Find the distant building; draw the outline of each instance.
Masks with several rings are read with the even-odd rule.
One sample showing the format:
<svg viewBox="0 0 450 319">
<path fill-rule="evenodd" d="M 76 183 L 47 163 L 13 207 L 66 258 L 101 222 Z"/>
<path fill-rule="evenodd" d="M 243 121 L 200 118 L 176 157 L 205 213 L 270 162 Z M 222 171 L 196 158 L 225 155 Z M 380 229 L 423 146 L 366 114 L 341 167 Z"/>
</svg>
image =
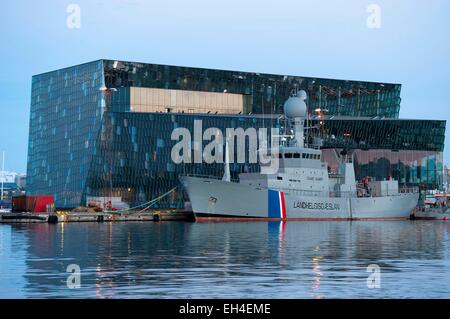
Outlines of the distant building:
<svg viewBox="0 0 450 319">
<path fill-rule="evenodd" d="M 194 120 L 202 120 L 204 130 L 210 127 L 225 128 L 280 127 L 284 125 L 280 117 L 284 103 L 294 88 L 307 91 L 309 113 L 314 115 L 317 108 L 327 110 L 323 132 L 327 137 L 324 142 L 324 158 L 332 170 L 338 166 L 335 152 L 344 148 L 354 150 L 355 158 L 355 172 L 358 179 L 369 176 L 376 180 L 397 179 L 401 185 L 419 186 L 423 189 L 437 189 L 443 186 L 443 153 L 446 122 L 441 120 L 413 120 L 399 119 L 401 84 L 396 84 L 319 78 L 173 66 L 108 60 L 99 60 L 33 76 L 32 80 L 27 179 L 27 193 L 54 195 L 56 207 L 73 207 L 86 204 L 87 197 L 103 196 L 118 197 L 130 205 L 144 203 L 180 184 L 177 176 L 186 173 L 222 176 L 223 164 L 175 164 L 170 160 L 171 148 L 177 142 L 170 140 L 173 128 L 182 127 L 192 129 Z M 159 206 L 179 206 L 187 197 L 180 187 L 177 192 L 159 202 Z M 259 171 L 258 164 L 231 164 L 232 177 L 243 171 Z M 324 120 L 313 116 L 313 124 L 319 124 Z"/>
<path fill-rule="evenodd" d="M 445 190 L 448 192 L 450 192 L 450 164 L 449 164 L 445 166 L 444 173 L 444 182 Z"/>
<path fill-rule="evenodd" d="M 17 174 L 16 179 L 15 177 L 15 182 L 18 188 L 19 189 L 23 191 L 26 189 L 26 174 Z"/>
<path fill-rule="evenodd" d="M 25 190 L 26 182 L 26 175 L 24 174 L 14 172 L 4 171 L 0 171 L 0 183 L 3 183 L 3 186 L 5 189 L 8 188 L 20 190 Z"/>
<path fill-rule="evenodd" d="M 11 202 L 12 196 L 23 194 L 25 192 L 26 182 L 26 175 L 18 173 L 5 171 L 0 171 L 0 187 L 2 190 L 3 197 L 4 198 L 0 197 L 0 207 L 11 207 Z"/>
</svg>

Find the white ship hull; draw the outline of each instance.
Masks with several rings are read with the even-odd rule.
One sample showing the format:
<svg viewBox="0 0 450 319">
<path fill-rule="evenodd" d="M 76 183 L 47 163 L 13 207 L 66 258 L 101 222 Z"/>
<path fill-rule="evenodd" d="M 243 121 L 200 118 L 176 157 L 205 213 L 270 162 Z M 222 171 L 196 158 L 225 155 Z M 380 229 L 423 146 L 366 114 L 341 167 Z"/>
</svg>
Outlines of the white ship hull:
<svg viewBox="0 0 450 319">
<path fill-rule="evenodd" d="M 197 219 L 207 218 L 212 219 L 218 219 L 249 218 L 265 220 L 342 220 L 407 219 L 417 204 L 419 193 L 400 193 L 393 196 L 375 197 L 353 197 L 349 198 L 339 197 L 304 196 L 294 192 L 273 190 L 253 187 L 248 185 L 207 178 L 184 176 L 181 180 L 189 196 L 193 211 Z"/>
</svg>

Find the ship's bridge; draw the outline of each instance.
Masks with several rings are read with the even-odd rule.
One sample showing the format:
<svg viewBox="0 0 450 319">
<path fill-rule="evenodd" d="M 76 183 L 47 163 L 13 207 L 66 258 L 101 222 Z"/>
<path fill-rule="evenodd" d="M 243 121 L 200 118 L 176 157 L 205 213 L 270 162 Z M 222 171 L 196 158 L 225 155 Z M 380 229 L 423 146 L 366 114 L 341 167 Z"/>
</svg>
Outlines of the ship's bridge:
<svg viewBox="0 0 450 319">
<path fill-rule="evenodd" d="M 301 168 L 318 169 L 325 169 L 327 165 L 322 162 L 322 152 L 318 149 L 295 147 L 290 146 L 288 147 L 282 147 L 278 150 L 272 152 L 273 156 L 272 160 L 278 159 L 278 163 L 280 170 L 297 168 L 297 169 Z M 273 165 L 273 163 L 266 164 L 261 164 L 261 173 L 264 174 L 266 173 L 266 168 Z"/>
<path fill-rule="evenodd" d="M 319 150 L 307 148 L 291 147 L 282 147 L 278 153 L 279 160 L 280 159 L 302 159 L 317 160 L 321 160 L 321 151 Z"/>
<path fill-rule="evenodd" d="M 274 170 L 274 162 L 265 165 L 261 165 L 261 173 L 244 173 L 239 175 L 241 183 L 259 187 L 266 187 L 285 190 L 292 189 L 310 191 L 327 191 L 329 188 L 329 183 L 327 165 L 321 161 L 321 151 L 316 149 L 296 147 L 283 147 L 278 151 L 273 153 L 272 161 L 278 161 L 278 165 L 276 170 Z"/>
</svg>

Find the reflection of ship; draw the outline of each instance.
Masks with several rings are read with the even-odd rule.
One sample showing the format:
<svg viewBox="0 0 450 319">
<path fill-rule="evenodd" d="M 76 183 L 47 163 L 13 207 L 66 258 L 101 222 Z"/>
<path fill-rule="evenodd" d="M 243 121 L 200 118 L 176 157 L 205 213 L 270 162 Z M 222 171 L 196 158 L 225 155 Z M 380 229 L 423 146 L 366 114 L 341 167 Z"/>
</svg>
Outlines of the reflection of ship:
<svg viewBox="0 0 450 319">
<path fill-rule="evenodd" d="M 419 194 L 407 189 L 399 190 L 398 181 L 385 181 L 371 182 L 369 187 L 358 188 L 356 183 L 352 157 L 349 152 L 342 152 L 339 174 L 328 174 L 327 164 L 321 161 L 322 153 L 319 148 L 305 144 L 304 129 L 304 122 L 307 112 L 305 101 L 307 95 L 303 90 L 287 99 L 284 107 L 285 115 L 294 122 L 294 136 L 279 148 L 271 150 L 272 162 L 279 159 L 279 168 L 275 173 L 271 166 L 261 165 L 261 173 L 244 173 L 239 175 L 239 182 L 231 182 L 229 176 L 228 147 L 226 147 L 226 161 L 224 178 L 220 180 L 216 178 L 192 176 L 182 176 L 181 180 L 189 196 L 192 207 L 197 219 L 205 218 L 220 218 L 293 219 L 396 219 L 408 218 L 413 208 L 417 205 Z"/>
</svg>

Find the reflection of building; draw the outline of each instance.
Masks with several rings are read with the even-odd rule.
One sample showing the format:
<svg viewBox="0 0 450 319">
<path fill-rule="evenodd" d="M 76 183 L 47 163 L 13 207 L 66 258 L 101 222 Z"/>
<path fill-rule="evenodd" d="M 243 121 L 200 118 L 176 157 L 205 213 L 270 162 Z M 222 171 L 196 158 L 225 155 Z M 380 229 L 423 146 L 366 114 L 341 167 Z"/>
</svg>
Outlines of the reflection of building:
<svg viewBox="0 0 450 319">
<path fill-rule="evenodd" d="M 346 223 L 291 222 L 247 223 L 216 223 L 207 227 L 195 227 L 182 223 L 61 223 L 54 225 L 39 223 L 25 227 L 15 224 L 0 229 L 11 233 L 4 237 L 4 253 L 0 261 L 9 275 L 0 277 L 0 282 L 10 283 L 12 275 L 16 279 L 13 296 L 2 296 L 11 285 L 2 286 L 0 296 L 10 298 L 20 292 L 19 298 L 90 298 L 94 297 L 113 298 L 190 298 L 193 294 L 198 298 L 297 298 L 316 297 L 339 298 L 345 297 L 374 298 L 373 293 L 366 288 L 367 266 L 374 263 L 382 267 L 382 290 L 387 293 L 376 297 L 399 298 L 403 297 L 414 298 L 441 298 L 448 285 L 442 276 L 448 276 L 447 268 L 437 275 L 435 267 L 420 267 L 424 264 L 444 263 L 448 257 L 448 224 L 411 223 L 390 221 L 386 222 Z M 82 289 L 64 289 L 68 275 L 67 267 L 71 264 L 80 265 Z M 435 278 L 424 287 L 422 283 L 406 290 L 398 289 L 399 282 L 413 284 L 410 267 L 415 267 L 423 278 Z M 207 280 L 209 285 L 199 284 Z"/>
<path fill-rule="evenodd" d="M 443 145 L 446 121 L 434 121 L 387 119 L 382 120 L 361 118 L 339 120 L 336 116 L 333 120 L 328 120 L 325 125 L 328 137 L 324 140 L 325 159 L 332 168 L 337 169 L 336 157 L 328 149 L 349 148 L 355 150 L 355 169 L 358 180 L 365 176 L 370 176 L 378 180 L 393 178 L 408 186 L 421 185 L 429 189 L 442 189 L 443 179 L 442 173 L 443 167 Z"/>
<path fill-rule="evenodd" d="M 23 194 L 25 190 L 26 182 L 26 175 L 13 172 L 9 172 L 5 171 L 4 172 L 0 171 L 0 184 L 2 188 L 3 192 L 3 202 L 0 198 L 0 207 L 11 207 L 11 202 L 12 196 Z"/>
<path fill-rule="evenodd" d="M 309 95 L 308 106 L 311 113 L 317 108 L 329 110 L 322 132 L 326 137 L 324 144 L 325 158 L 333 169 L 337 165 L 334 149 L 350 148 L 355 150 L 357 177 L 371 176 L 379 180 L 397 177 L 402 184 L 438 188 L 442 183 L 442 156 L 446 121 L 399 120 L 398 116 L 400 104 L 400 85 L 392 84 L 299 77 L 169 66 L 105 60 L 101 60 L 34 76 L 32 80 L 28 169 L 28 190 L 30 194 L 53 194 L 58 207 L 71 207 L 84 204 L 87 196 L 109 196 L 120 197 L 129 204 L 145 202 L 177 185 L 179 173 L 197 173 L 209 175 L 222 175 L 222 164 L 197 164 L 175 165 L 171 160 L 170 153 L 175 141 L 170 141 L 173 128 L 184 127 L 192 130 L 194 119 L 203 120 L 203 130 L 209 127 L 224 129 L 228 127 L 283 127 L 283 122 L 278 118 L 284 102 L 293 88 L 305 89 Z M 185 195 L 180 191 L 163 200 L 159 205 L 166 206 L 181 205 Z M 230 166 L 234 177 L 241 171 L 256 171 L 260 168 L 255 164 L 235 164 Z M 316 117 L 312 118 L 314 125 L 322 122 Z"/>
</svg>

